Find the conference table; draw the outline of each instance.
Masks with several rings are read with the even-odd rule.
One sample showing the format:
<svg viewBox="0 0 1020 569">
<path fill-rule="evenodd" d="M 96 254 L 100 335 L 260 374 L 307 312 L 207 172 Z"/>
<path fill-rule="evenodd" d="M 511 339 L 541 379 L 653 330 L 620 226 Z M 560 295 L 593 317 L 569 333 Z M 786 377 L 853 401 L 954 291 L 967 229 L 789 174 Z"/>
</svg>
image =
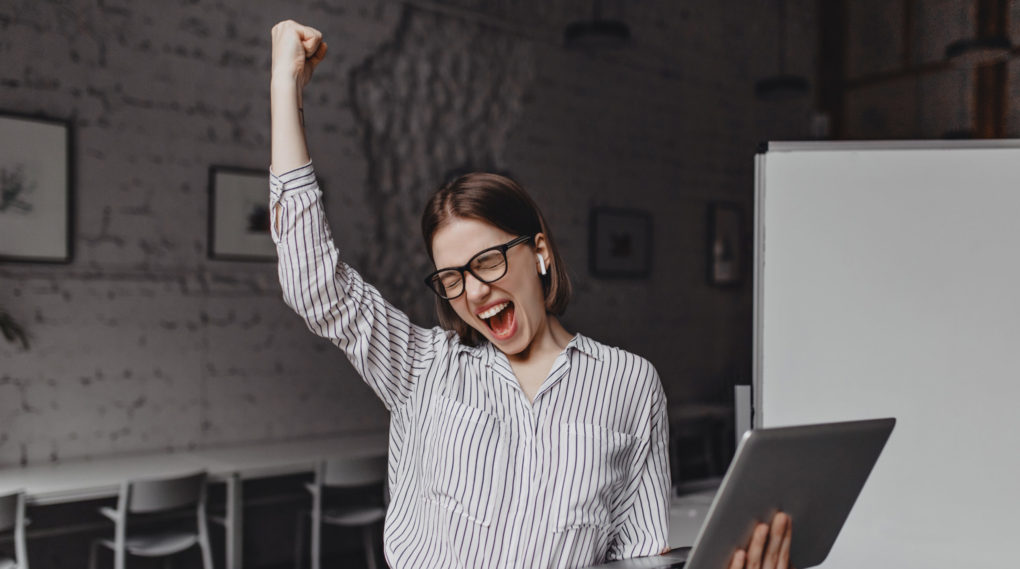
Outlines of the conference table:
<svg viewBox="0 0 1020 569">
<path fill-rule="evenodd" d="M 136 453 L 21 467 L 0 467 L 0 495 L 20 491 L 25 492 L 28 506 L 42 506 L 117 497 L 122 483 L 129 480 L 170 476 L 203 470 L 207 472 L 211 481 L 224 483 L 226 487 L 226 564 L 228 569 L 241 569 L 243 565 L 243 483 L 250 480 L 313 472 L 320 461 L 327 458 L 344 457 L 382 456 L 386 454 L 388 438 L 386 432 L 370 432 L 316 438 L 210 447 L 191 451 Z"/>
</svg>

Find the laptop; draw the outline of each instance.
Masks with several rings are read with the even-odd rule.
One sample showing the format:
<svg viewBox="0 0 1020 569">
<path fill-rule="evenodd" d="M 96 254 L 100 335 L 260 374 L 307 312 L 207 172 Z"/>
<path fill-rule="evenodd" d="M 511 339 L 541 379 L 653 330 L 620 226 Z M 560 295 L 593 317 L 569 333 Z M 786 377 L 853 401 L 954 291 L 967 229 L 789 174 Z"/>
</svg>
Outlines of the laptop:
<svg viewBox="0 0 1020 569">
<path fill-rule="evenodd" d="M 692 548 L 672 551 L 664 555 L 611 562 L 596 567 L 619 569 L 726 569 L 736 548 L 746 548 L 756 523 L 770 521 L 776 512 L 783 511 L 792 517 L 794 530 L 791 545 L 791 566 L 801 569 L 821 564 L 828 554 L 895 425 L 895 418 L 758 429 L 745 432 Z"/>
</svg>

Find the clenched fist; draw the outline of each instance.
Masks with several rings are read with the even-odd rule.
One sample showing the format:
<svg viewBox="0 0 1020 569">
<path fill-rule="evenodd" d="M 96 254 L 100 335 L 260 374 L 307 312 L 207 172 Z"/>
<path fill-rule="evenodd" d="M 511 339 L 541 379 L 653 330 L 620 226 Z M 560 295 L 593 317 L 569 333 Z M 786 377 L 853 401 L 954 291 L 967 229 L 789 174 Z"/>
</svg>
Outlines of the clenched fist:
<svg viewBox="0 0 1020 569">
<path fill-rule="evenodd" d="M 277 23 L 272 29 L 272 74 L 273 80 L 297 81 L 298 88 L 303 89 L 309 82 L 315 68 L 325 57 L 328 45 L 323 41 L 321 32 L 315 29 L 290 20 Z"/>
</svg>

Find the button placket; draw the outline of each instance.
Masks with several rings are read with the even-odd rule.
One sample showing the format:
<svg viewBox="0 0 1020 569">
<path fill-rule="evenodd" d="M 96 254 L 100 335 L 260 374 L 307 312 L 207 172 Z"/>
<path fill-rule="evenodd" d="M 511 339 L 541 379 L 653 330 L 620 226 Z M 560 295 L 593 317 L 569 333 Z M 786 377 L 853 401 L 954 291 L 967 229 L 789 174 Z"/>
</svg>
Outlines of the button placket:
<svg viewBox="0 0 1020 569">
<path fill-rule="evenodd" d="M 544 407 L 541 401 L 536 400 L 535 404 L 531 406 L 529 433 L 531 445 L 530 451 L 531 459 L 530 479 L 532 488 L 537 488 L 540 484 L 540 474 L 544 466 L 544 462 L 543 458 L 544 454 L 540 437 L 541 411 Z"/>
</svg>

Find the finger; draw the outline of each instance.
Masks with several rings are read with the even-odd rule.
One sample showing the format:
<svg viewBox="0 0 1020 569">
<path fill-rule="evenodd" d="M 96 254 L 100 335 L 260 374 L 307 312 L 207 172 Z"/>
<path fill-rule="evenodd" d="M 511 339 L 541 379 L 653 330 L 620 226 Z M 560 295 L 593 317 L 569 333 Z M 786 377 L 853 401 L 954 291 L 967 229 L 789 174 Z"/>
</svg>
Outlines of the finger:
<svg viewBox="0 0 1020 569">
<path fill-rule="evenodd" d="M 273 39 L 278 41 L 284 38 L 291 38 L 296 35 L 299 41 L 304 38 L 303 30 L 310 29 L 292 20 L 285 20 L 277 23 L 271 30 L 271 36 Z"/>
<path fill-rule="evenodd" d="M 277 70 L 290 74 L 300 71 L 308 56 L 304 42 L 309 38 L 313 39 L 317 34 L 321 38 L 317 31 L 289 20 L 276 24 L 272 30 L 272 57 L 274 74 Z M 314 47 L 318 48 L 318 42 Z"/>
<path fill-rule="evenodd" d="M 790 551 L 792 539 L 792 519 L 789 519 L 786 526 L 786 530 L 783 536 L 782 543 L 780 549 L 777 569 L 792 569 L 790 562 Z"/>
<path fill-rule="evenodd" d="M 308 64 L 314 69 L 324 58 L 327 52 L 328 48 L 328 44 L 324 41 L 319 44 L 317 49 L 308 59 Z"/>
<path fill-rule="evenodd" d="M 764 558 L 763 569 L 776 569 L 778 561 L 779 552 L 786 529 L 788 517 L 784 513 L 780 512 L 774 515 L 770 529 L 770 533 Z"/>
<path fill-rule="evenodd" d="M 746 551 L 738 549 L 732 556 L 731 561 L 729 565 L 729 569 L 744 569 L 746 558 Z"/>
<path fill-rule="evenodd" d="M 760 569 L 761 567 L 763 552 L 769 533 L 769 526 L 763 523 L 759 523 L 754 530 L 751 541 L 747 550 L 747 560 L 746 565 L 747 569 Z"/>
<path fill-rule="evenodd" d="M 305 51 L 306 58 L 310 58 L 318 51 L 320 46 L 322 43 L 322 33 L 315 29 L 307 27 L 303 27 L 299 32 L 302 46 Z"/>
</svg>

